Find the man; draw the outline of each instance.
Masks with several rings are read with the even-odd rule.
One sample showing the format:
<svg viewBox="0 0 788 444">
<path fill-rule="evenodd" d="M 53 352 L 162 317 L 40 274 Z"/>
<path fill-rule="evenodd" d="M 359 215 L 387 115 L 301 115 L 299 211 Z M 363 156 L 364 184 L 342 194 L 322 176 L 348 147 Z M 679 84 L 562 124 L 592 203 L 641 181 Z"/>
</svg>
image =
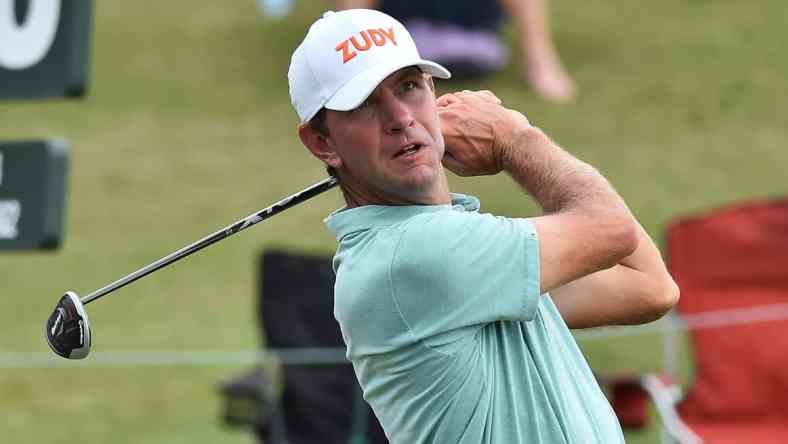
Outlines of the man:
<svg viewBox="0 0 788 444">
<path fill-rule="evenodd" d="M 493 93 L 464 91 L 435 98 L 432 76 L 447 78 L 450 74 L 442 66 L 421 59 L 406 29 L 388 15 L 366 9 L 328 13 L 314 23 L 293 56 L 288 74 L 291 98 L 301 120 L 298 132 L 303 143 L 340 181 L 347 205 L 325 220 L 340 242 L 335 257 L 335 313 L 360 385 L 390 440 L 395 443 L 623 443 L 622 431 L 568 328 L 648 322 L 661 316 L 675 304 L 679 294 L 654 245 L 608 182 L 594 169 L 563 151 L 519 112 L 505 108 Z M 490 175 L 505 171 L 544 208 L 544 216 L 522 219 L 480 214 L 477 198 L 449 192 L 444 166 L 461 176 Z"/>
</svg>

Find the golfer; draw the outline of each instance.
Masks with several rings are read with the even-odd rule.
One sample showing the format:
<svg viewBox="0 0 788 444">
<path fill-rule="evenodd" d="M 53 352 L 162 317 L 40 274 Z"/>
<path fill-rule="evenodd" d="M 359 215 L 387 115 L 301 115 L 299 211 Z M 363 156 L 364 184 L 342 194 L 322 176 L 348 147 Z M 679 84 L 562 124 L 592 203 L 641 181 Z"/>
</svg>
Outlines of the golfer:
<svg viewBox="0 0 788 444">
<path fill-rule="evenodd" d="M 676 303 L 679 294 L 655 246 L 609 183 L 592 167 L 568 154 L 519 112 L 507 108 L 493 93 L 464 91 L 436 97 L 433 77 L 448 78 L 451 74 L 440 65 L 421 59 L 407 30 L 399 22 L 380 12 L 361 9 L 326 13 L 314 23 L 292 57 L 288 75 L 291 98 L 301 122 L 298 131 L 301 141 L 339 180 L 347 204 L 325 220 L 340 242 L 334 260 L 336 276 L 334 312 L 363 393 L 392 442 L 406 444 L 431 443 L 623 443 L 621 427 L 568 329 L 614 324 L 636 324 L 658 319 Z M 505 171 L 525 192 L 511 200 L 536 199 L 545 215 L 526 219 L 482 213 L 477 197 L 450 193 L 444 167 L 461 176 L 493 175 Z"/>
</svg>

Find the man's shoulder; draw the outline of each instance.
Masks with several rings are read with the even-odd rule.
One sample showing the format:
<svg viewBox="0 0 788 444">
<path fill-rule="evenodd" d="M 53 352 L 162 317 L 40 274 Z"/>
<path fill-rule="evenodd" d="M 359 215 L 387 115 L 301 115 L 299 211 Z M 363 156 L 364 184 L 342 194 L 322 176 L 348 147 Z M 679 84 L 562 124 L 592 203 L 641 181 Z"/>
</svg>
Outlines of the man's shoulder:
<svg viewBox="0 0 788 444">
<path fill-rule="evenodd" d="M 403 268 L 411 268 L 414 273 L 430 269 L 433 259 L 437 261 L 434 265 L 440 265 L 440 259 L 445 253 L 453 250 L 451 243 L 466 216 L 452 211 L 437 211 L 417 214 L 389 223 L 358 231 L 342 239 L 336 257 L 339 261 L 338 272 L 354 274 L 362 270 L 365 277 L 378 279 L 381 274 L 387 274 L 393 271 L 402 272 Z"/>
<path fill-rule="evenodd" d="M 340 251 L 344 251 L 347 256 L 371 258 L 378 262 L 386 262 L 391 266 L 404 263 L 405 265 L 417 263 L 428 267 L 430 258 L 440 260 L 447 255 L 458 254 L 469 248 L 473 249 L 494 242 L 516 241 L 522 233 L 529 234 L 534 231 L 527 219 L 510 218 L 474 211 L 464 210 L 456 206 L 448 211 L 434 211 L 412 214 L 407 217 L 359 230 L 343 238 L 340 243 Z"/>
<path fill-rule="evenodd" d="M 427 214 L 412 218 L 397 228 L 400 232 L 403 240 L 415 243 L 416 248 L 420 243 L 424 246 L 443 241 L 454 243 L 458 241 L 465 242 L 490 236 L 496 237 L 500 235 L 506 236 L 511 235 L 513 231 L 523 231 L 529 233 L 534 231 L 532 224 L 526 219 L 509 217 L 471 211 L 454 210 L 444 212 Z"/>
</svg>

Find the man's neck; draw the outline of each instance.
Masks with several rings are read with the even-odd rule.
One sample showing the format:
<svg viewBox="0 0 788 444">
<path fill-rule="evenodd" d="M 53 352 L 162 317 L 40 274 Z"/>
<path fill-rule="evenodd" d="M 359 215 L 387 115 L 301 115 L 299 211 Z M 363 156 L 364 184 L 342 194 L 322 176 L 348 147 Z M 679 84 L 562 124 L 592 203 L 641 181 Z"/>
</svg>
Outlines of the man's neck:
<svg viewBox="0 0 788 444">
<path fill-rule="evenodd" d="M 346 204 L 347 208 L 351 208 L 369 205 L 389 205 L 393 206 L 414 205 L 436 205 L 451 204 L 451 198 L 449 191 L 447 181 L 445 179 L 427 192 L 420 194 L 377 193 L 372 190 L 365 190 L 361 192 L 355 188 L 352 184 L 344 184 L 340 179 L 340 185 Z"/>
</svg>

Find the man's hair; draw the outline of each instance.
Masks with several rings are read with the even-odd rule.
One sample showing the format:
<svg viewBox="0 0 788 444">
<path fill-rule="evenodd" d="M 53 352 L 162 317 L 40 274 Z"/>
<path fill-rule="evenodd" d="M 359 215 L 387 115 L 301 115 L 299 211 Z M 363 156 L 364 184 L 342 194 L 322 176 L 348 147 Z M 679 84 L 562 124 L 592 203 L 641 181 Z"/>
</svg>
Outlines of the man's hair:
<svg viewBox="0 0 788 444">
<path fill-rule="evenodd" d="M 325 137 L 329 137 L 329 131 L 326 122 L 326 114 L 327 116 L 326 108 L 321 108 L 309 121 L 309 125 L 316 131 L 320 134 Z M 336 170 L 330 166 L 326 166 L 326 170 L 329 175 L 333 177 L 339 179 Z"/>
<path fill-rule="evenodd" d="M 309 124 L 312 128 L 324 136 L 328 136 L 329 134 L 328 128 L 326 124 L 326 108 L 322 108 L 310 119 Z"/>
</svg>

